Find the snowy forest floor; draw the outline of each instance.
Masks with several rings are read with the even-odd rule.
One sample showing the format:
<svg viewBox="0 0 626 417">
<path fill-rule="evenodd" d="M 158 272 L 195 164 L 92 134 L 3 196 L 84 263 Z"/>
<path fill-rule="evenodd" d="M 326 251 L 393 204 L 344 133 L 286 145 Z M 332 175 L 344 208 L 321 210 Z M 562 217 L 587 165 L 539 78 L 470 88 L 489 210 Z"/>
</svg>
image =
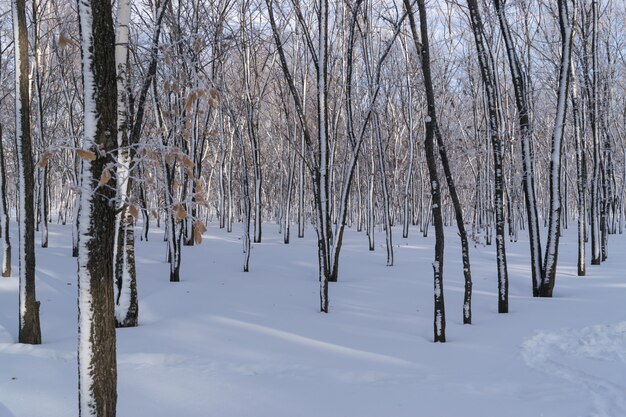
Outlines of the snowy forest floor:
<svg viewBox="0 0 626 417">
<path fill-rule="evenodd" d="M 183 248 L 181 283 L 169 283 L 162 232 L 153 228 L 149 242 L 137 242 L 138 289 L 140 300 L 140 327 L 118 330 L 118 417 L 296 417 L 300 416 L 355 417 L 521 417 L 626 416 L 626 235 L 610 236 L 608 261 L 599 267 L 588 266 L 588 277 L 576 277 L 576 228 L 564 231 L 554 299 L 532 299 L 527 241 L 522 230 L 518 243 L 506 243 L 510 278 L 510 314 L 497 315 L 495 246 L 471 248 L 474 283 L 473 326 L 462 325 L 463 280 L 457 231 L 447 228 L 444 276 L 448 344 L 432 344 L 432 268 L 434 236 L 424 238 L 413 228 L 408 239 L 402 239 L 400 229 L 394 230 L 395 266 L 385 267 L 384 233 L 377 232 L 376 252 L 368 252 L 366 235 L 348 229 L 344 241 L 339 282 L 330 285 L 330 314 L 318 313 L 319 296 L 314 231 L 308 227 L 305 239 L 298 239 L 292 229 L 292 244 L 284 245 L 275 225 L 265 225 L 262 243 L 253 247 L 249 274 L 241 272 L 240 228 L 230 234 L 211 225 L 201 246 Z M 50 248 L 37 250 L 37 297 L 41 302 L 42 346 L 17 345 L 18 267 L 14 256 L 13 277 L 0 280 L 0 417 L 69 417 L 77 415 L 77 317 L 76 260 L 71 257 L 71 226 L 50 225 Z M 16 229 L 11 237 L 17 253 Z"/>
</svg>

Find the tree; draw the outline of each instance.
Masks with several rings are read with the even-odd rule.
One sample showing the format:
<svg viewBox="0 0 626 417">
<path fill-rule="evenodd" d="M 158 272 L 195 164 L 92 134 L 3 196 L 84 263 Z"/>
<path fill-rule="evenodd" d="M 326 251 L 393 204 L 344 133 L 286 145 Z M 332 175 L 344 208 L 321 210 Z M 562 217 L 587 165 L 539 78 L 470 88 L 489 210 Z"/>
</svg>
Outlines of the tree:
<svg viewBox="0 0 626 417">
<path fill-rule="evenodd" d="M 0 205 L 0 231 L 2 235 L 3 245 L 3 250 L 2 267 L 1 272 L 3 277 L 7 277 L 11 276 L 11 244 L 9 232 L 9 215 L 7 205 L 7 198 L 6 175 L 4 152 L 4 144 L 2 141 L 2 127 L 0 124 Z"/>
<path fill-rule="evenodd" d="M 3 140 L 3 135 L 2 124 L 0 124 L 0 232 L 3 242 L 3 254 L 1 270 L 2 277 L 11 277 L 11 244 L 9 232 L 9 214 L 7 204 L 7 192 L 5 158 L 5 146 Z M 0 43 L 0 59 L 2 55 L 2 46 Z M 2 73 L 2 68 L 0 65 L 0 76 Z"/>
<path fill-rule="evenodd" d="M 501 126 L 501 116 L 499 106 L 499 94 L 492 55 L 486 43 L 482 20 L 477 0 L 467 0 L 472 30 L 474 37 L 483 86 L 485 92 L 489 125 L 489 131 L 493 153 L 494 191 L 494 208 L 496 219 L 495 227 L 496 237 L 498 288 L 498 313 L 508 313 L 508 277 L 504 235 L 505 231 L 504 202 L 504 182 L 503 149 Z"/>
<path fill-rule="evenodd" d="M 493 0 L 497 12 L 501 30 L 505 43 L 515 96 L 522 147 L 523 187 L 525 198 L 530 250 L 532 281 L 533 295 L 538 296 L 542 273 L 541 245 L 535 186 L 534 168 L 533 168 L 531 147 L 532 143 L 532 132 L 529 97 L 527 86 L 527 75 L 522 66 L 515 47 L 504 9 L 507 0 Z"/>
<path fill-rule="evenodd" d="M 116 413 L 117 392 L 116 343 L 113 291 L 113 257 L 115 217 L 115 189 L 112 178 L 104 173 L 114 165 L 113 153 L 117 147 L 117 87 L 115 63 L 115 39 L 111 2 L 107 0 L 80 1 L 78 6 L 83 77 L 84 105 L 84 131 L 82 145 L 76 152 L 82 158 L 79 226 L 78 259 L 79 344 L 78 349 L 79 377 L 79 416 L 115 417 Z"/>
<path fill-rule="evenodd" d="M 18 183 L 19 205 L 20 209 L 19 218 L 19 283 L 20 287 L 19 326 L 19 343 L 41 344 L 41 332 L 39 318 L 39 304 L 35 296 L 35 259 L 34 236 L 34 208 L 33 197 L 34 185 L 30 127 L 29 90 L 29 79 L 28 38 L 26 22 L 25 0 L 14 0 L 12 4 L 13 8 L 13 21 L 15 37 L 15 83 L 16 87 L 15 102 L 16 115 L 15 126 L 19 174 Z"/>
<path fill-rule="evenodd" d="M 561 163 L 564 144 L 564 136 L 567 108 L 567 104 L 569 97 L 570 71 L 572 43 L 573 32 L 567 4 L 567 0 L 558 0 L 558 6 L 559 24 L 561 36 L 561 56 L 557 102 L 557 109 L 552 136 L 552 145 L 550 163 L 550 197 L 549 201 L 550 207 L 548 223 L 548 232 L 544 262 L 544 270 L 539 291 L 541 297 L 551 297 L 555 282 L 558 253 L 558 248 L 561 231 L 562 200 L 561 195 L 561 180 L 562 170 Z"/>
<path fill-rule="evenodd" d="M 431 207 L 435 229 L 435 258 L 433 263 L 434 283 L 434 342 L 446 342 L 446 325 L 443 286 L 444 244 L 444 228 L 441 204 L 441 189 L 437 171 L 437 154 L 435 150 L 435 132 L 437 128 L 437 120 L 435 100 L 430 65 L 430 52 L 427 17 L 424 0 L 417 1 L 420 24 L 421 44 L 419 39 L 411 8 L 410 0 L 404 0 L 404 5 L 408 12 L 411 29 L 416 46 L 421 55 L 422 69 L 427 100 L 427 115 L 425 120 L 426 134 L 424 143 L 431 187 Z"/>
</svg>

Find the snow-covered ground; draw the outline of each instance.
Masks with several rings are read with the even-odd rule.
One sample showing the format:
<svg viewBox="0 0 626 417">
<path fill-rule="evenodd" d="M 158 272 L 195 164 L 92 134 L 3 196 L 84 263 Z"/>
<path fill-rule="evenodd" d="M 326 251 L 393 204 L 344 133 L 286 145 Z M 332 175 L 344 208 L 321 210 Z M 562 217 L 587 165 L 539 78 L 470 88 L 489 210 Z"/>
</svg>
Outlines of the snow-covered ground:
<svg viewBox="0 0 626 417">
<path fill-rule="evenodd" d="M 507 244 L 510 285 L 510 314 L 497 315 L 495 247 L 471 248 L 474 281 L 473 326 L 462 326 L 463 285 L 457 232 L 447 228 L 444 286 L 447 311 L 447 344 L 432 344 L 432 281 L 433 237 L 423 238 L 416 229 L 404 240 L 397 229 L 394 234 L 396 266 L 385 267 L 384 235 L 379 232 L 376 252 L 368 252 L 366 235 L 347 230 L 339 280 L 330 286 L 330 315 L 320 314 L 314 231 L 307 228 L 307 236 L 284 246 L 276 228 L 266 224 L 262 244 L 253 245 L 250 273 L 241 273 L 241 245 L 239 229 L 230 234 L 211 226 L 201 246 L 184 248 L 180 283 L 169 284 L 162 233 L 155 229 L 148 242 L 137 242 L 141 327 L 118 330 L 118 417 L 296 417 L 300 416 L 353 417 L 523 417 L 626 416 L 626 236 L 610 236 L 609 260 L 600 267 L 588 267 L 588 277 L 576 277 L 575 229 L 566 230 L 561 245 L 554 299 L 532 299 L 527 240 Z M 76 261 L 71 255 L 71 227 L 51 225 L 50 248 L 37 251 L 37 296 L 41 303 L 43 346 L 16 345 L 18 301 L 17 265 L 14 258 L 13 277 L 0 280 L 0 417 L 69 417 L 77 415 L 77 348 Z"/>
</svg>

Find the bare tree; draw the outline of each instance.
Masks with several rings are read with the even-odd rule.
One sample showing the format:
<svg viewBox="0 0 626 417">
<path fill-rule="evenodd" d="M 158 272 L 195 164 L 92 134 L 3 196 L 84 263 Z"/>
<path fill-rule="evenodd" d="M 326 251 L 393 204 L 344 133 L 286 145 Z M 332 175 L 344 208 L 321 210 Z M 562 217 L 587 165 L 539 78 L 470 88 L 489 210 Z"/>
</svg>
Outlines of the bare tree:
<svg viewBox="0 0 626 417">
<path fill-rule="evenodd" d="M 79 343 L 78 348 L 79 376 L 79 416 L 115 417 L 116 413 L 117 392 L 116 341 L 114 314 L 113 279 L 113 260 L 114 240 L 112 232 L 115 226 L 115 189 L 112 178 L 104 173 L 114 165 L 113 153 L 117 146 L 117 90 L 115 60 L 115 38 L 111 2 L 104 0 L 92 0 L 88 2 L 79 2 L 80 33 L 84 91 L 84 134 L 81 148 L 76 152 L 82 158 L 79 231 L 78 260 Z"/>
<path fill-rule="evenodd" d="M 39 318 L 39 303 L 36 299 L 35 292 L 34 206 L 33 199 L 34 185 L 31 136 L 30 132 L 29 77 L 28 38 L 26 20 L 25 0 L 13 0 L 12 4 L 15 39 L 15 109 L 16 113 L 15 126 L 19 175 L 18 174 L 19 214 L 19 267 L 20 271 L 19 282 L 20 287 L 19 298 L 19 343 L 41 344 L 41 332 Z"/>
</svg>

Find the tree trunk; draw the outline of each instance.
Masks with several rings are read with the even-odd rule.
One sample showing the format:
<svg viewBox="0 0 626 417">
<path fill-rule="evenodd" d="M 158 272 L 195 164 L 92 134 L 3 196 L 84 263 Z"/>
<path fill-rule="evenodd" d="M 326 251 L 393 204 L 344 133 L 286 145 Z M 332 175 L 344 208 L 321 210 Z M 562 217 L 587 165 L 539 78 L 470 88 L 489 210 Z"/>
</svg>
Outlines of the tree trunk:
<svg viewBox="0 0 626 417">
<path fill-rule="evenodd" d="M 484 30 L 477 0 L 467 0 L 472 29 L 477 50 L 477 54 L 486 97 L 489 123 L 489 130 L 493 153 L 494 189 L 494 204 L 495 218 L 497 268 L 498 280 L 498 313 L 508 313 L 508 278 L 505 245 L 505 223 L 503 194 L 504 190 L 503 147 L 500 126 L 499 100 L 492 56 L 485 42 Z"/>
<path fill-rule="evenodd" d="M 31 136 L 30 129 L 28 64 L 28 36 L 26 22 L 25 0 L 14 0 L 12 4 L 13 8 L 14 41 L 15 49 L 15 108 L 16 114 L 15 127 L 17 148 L 19 211 L 19 322 L 19 343 L 41 344 L 41 333 L 39 317 L 39 303 L 36 299 L 35 289 L 34 200 L 34 186 Z"/>
<path fill-rule="evenodd" d="M 593 139 L 593 171 L 591 185 L 590 216 L 591 234 L 591 265 L 599 265 L 601 262 L 599 212 L 599 192 L 600 170 L 600 150 L 598 100 L 598 68 L 597 64 L 598 56 L 598 10 L 597 0 L 592 0 L 592 68 L 591 115 L 590 119 Z"/>
<path fill-rule="evenodd" d="M 96 187 L 106 166 L 113 163 L 112 151 L 117 147 L 117 94 L 112 7 L 109 0 L 93 0 L 78 3 L 83 74 L 84 78 L 84 135 L 82 145 L 82 191 L 80 197 L 80 210 L 78 256 L 79 342 L 78 351 L 79 373 L 79 416 L 115 417 L 116 413 L 117 392 L 116 340 L 114 316 L 113 277 L 113 261 L 115 214 L 115 206 L 109 203 L 115 198 L 114 187 L 109 186 L 110 180 L 101 186 Z"/>
<path fill-rule="evenodd" d="M 521 65 L 515 48 L 506 17 L 502 0 L 493 0 L 498 15 L 501 31 L 505 41 L 510 71 L 515 94 L 522 147 L 523 185 L 525 197 L 529 238 L 533 295 L 538 297 L 542 271 L 542 262 L 540 232 L 536 198 L 534 174 L 531 151 L 532 131 L 530 119 L 530 105 L 526 82 L 527 77 Z"/>
<path fill-rule="evenodd" d="M 409 13 L 411 29 L 416 47 L 422 58 L 422 69 L 427 99 L 427 116 L 425 120 L 426 133 L 425 142 L 425 152 L 431 187 L 432 204 L 431 206 L 435 230 L 435 258 L 433 263 L 434 281 L 434 342 L 446 342 L 445 330 L 446 326 L 443 284 L 444 244 L 444 229 L 441 204 L 441 190 L 437 170 L 437 155 L 434 144 L 437 125 L 436 112 L 430 66 L 430 55 L 428 34 L 427 15 L 424 0 L 417 0 L 420 23 L 421 45 L 419 41 L 417 30 L 411 10 L 410 0 L 404 0 L 405 7 Z"/>
<path fill-rule="evenodd" d="M 6 199 L 6 175 L 4 153 L 4 145 L 2 139 L 2 126 L 0 123 L 0 231 L 2 235 L 3 243 L 2 273 L 2 277 L 11 277 L 11 247 L 9 227 L 9 221 L 10 217 L 8 211 Z"/>
<path fill-rule="evenodd" d="M 556 271 L 558 256 L 558 248 L 561 231 L 561 217 L 562 213 L 561 200 L 561 177 L 562 173 L 561 164 L 564 141 L 564 136 L 568 98 L 569 94 L 570 70 L 572 43 L 572 29 L 566 0 L 558 0 L 559 20 L 562 44 L 557 104 L 557 111 L 555 123 L 552 135 L 552 144 L 550 168 L 550 204 L 548 232 L 544 262 L 544 270 L 540 287 L 540 297 L 551 297 L 555 282 Z"/>
<path fill-rule="evenodd" d="M 582 123 L 582 118 L 579 101 L 576 72 L 574 66 L 570 64 L 571 68 L 572 84 L 572 95 L 571 99 L 573 116 L 576 154 L 577 178 L 577 187 L 578 195 L 577 199 L 578 215 L 578 233 L 577 237 L 578 257 L 577 264 L 578 276 L 586 276 L 586 254 L 585 252 L 586 218 L 587 209 L 586 204 L 587 186 L 586 163 L 586 147 L 581 133 Z"/>
</svg>

